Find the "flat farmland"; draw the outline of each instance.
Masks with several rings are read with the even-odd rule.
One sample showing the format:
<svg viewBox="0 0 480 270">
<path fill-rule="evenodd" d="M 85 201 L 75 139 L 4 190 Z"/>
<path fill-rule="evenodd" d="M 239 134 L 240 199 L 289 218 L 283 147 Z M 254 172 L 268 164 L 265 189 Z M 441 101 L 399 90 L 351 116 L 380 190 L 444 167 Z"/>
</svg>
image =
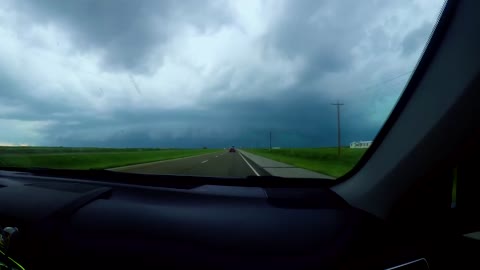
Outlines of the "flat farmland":
<svg viewBox="0 0 480 270">
<path fill-rule="evenodd" d="M 6 146 L 0 148 L 0 167 L 41 168 L 64 169 L 104 169 L 129 165 L 180 158 L 205 154 L 220 151 L 217 149 L 166 149 L 144 148 L 104 148 L 44 147 L 14 147 Z"/>
</svg>

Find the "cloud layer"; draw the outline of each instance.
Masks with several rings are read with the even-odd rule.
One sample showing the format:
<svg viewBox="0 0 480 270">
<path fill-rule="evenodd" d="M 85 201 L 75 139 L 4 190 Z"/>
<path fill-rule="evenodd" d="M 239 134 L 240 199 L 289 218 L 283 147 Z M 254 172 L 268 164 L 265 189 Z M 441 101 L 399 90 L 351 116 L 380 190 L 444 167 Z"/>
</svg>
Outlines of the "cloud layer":
<svg viewBox="0 0 480 270">
<path fill-rule="evenodd" d="M 336 138 L 336 110 L 330 103 L 339 100 L 346 104 L 342 107 L 342 125 L 345 143 L 362 139 L 373 139 L 394 105 L 410 75 L 434 26 L 443 1 L 416 0 L 406 1 L 315 1 L 138 1 L 62 1 L 58 0 L 28 1 L 0 1 L 0 126 L 0 144 L 142 147 L 221 147 L 226 145 L 265 146 L 268 142 L 268 132 L 273 131 L 274 144 L 281 146 L 319 146 L 334 145 Z"/>
</svg>

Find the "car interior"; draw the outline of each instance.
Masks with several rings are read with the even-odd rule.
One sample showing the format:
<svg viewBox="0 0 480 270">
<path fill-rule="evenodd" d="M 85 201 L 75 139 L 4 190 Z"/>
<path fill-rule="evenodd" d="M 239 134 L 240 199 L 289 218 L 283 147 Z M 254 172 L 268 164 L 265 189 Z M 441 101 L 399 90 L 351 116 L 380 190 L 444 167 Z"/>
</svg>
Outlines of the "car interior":
<svg viewBox="0 0 480 270">
<path fill-rule="evenodd" d="M 195 267 L 205 269 L 480 269 L 480 183 L 477 170 L 480 148 L 480 34 L 480 1 L 451 0 L 446 2 L 442 13 L 419 62 L 396 106 L 371 146 L 353 170 L 337 180 L 319 179 L 292 179 L 267 176 L 254 176 L 244 179 L 165 175 L 145 175 L 95 170 L 54 170 L 5 168 L 0 171 L 0 225 L 3 229 L 1 241 L 1 266 L 13 269 L 180 269 Z"/>
</svg>

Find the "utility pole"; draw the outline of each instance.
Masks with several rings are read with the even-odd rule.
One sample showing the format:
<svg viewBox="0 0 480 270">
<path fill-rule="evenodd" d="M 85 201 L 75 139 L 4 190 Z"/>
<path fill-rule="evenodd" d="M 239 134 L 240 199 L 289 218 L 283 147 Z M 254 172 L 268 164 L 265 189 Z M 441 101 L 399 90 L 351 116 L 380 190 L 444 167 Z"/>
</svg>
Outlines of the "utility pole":
<svg viewBox="0 0 480 270">
<path fill-rule="evenodd" d="M 271 152 L 272 149 L 272 133 L 270 130 L 269 135 L 269 148 Z"/>
<path fill-rule="evenodd" d="M 341 136 L 340 119 L 340 106 L 344 105 L 343 103 L 339 103 L 337 100 L 337 103 L 333 103 L 330 105 L 333 105 L 337 107 L 337 131 L 338 149 L 338 156 L 340 156 L 341 146 Z"/>
</svg>

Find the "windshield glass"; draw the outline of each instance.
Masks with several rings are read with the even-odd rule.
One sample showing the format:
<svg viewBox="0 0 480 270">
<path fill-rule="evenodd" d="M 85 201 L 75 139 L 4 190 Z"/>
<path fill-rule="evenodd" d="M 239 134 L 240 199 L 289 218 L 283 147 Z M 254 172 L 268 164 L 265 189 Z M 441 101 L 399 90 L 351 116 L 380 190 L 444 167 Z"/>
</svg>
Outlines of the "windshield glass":
<svg viewBox="0 0 480 270">
<path fill-rule="evenodd" d="M 284 177 L 337 178 L 350 170 L 370 145 L 400 96 L 422 53 L 443 5 L 444 0 L 348 1 L 327 0 L 319 1 L 276 0 L 272 1 L 119 1 L 5 0 L 0 2 L 0 160 L 0 167 L 72 169 L 105 169 L 137 173 L 240 177 L 252 175 L 271 175 Z"/>
</svg>

